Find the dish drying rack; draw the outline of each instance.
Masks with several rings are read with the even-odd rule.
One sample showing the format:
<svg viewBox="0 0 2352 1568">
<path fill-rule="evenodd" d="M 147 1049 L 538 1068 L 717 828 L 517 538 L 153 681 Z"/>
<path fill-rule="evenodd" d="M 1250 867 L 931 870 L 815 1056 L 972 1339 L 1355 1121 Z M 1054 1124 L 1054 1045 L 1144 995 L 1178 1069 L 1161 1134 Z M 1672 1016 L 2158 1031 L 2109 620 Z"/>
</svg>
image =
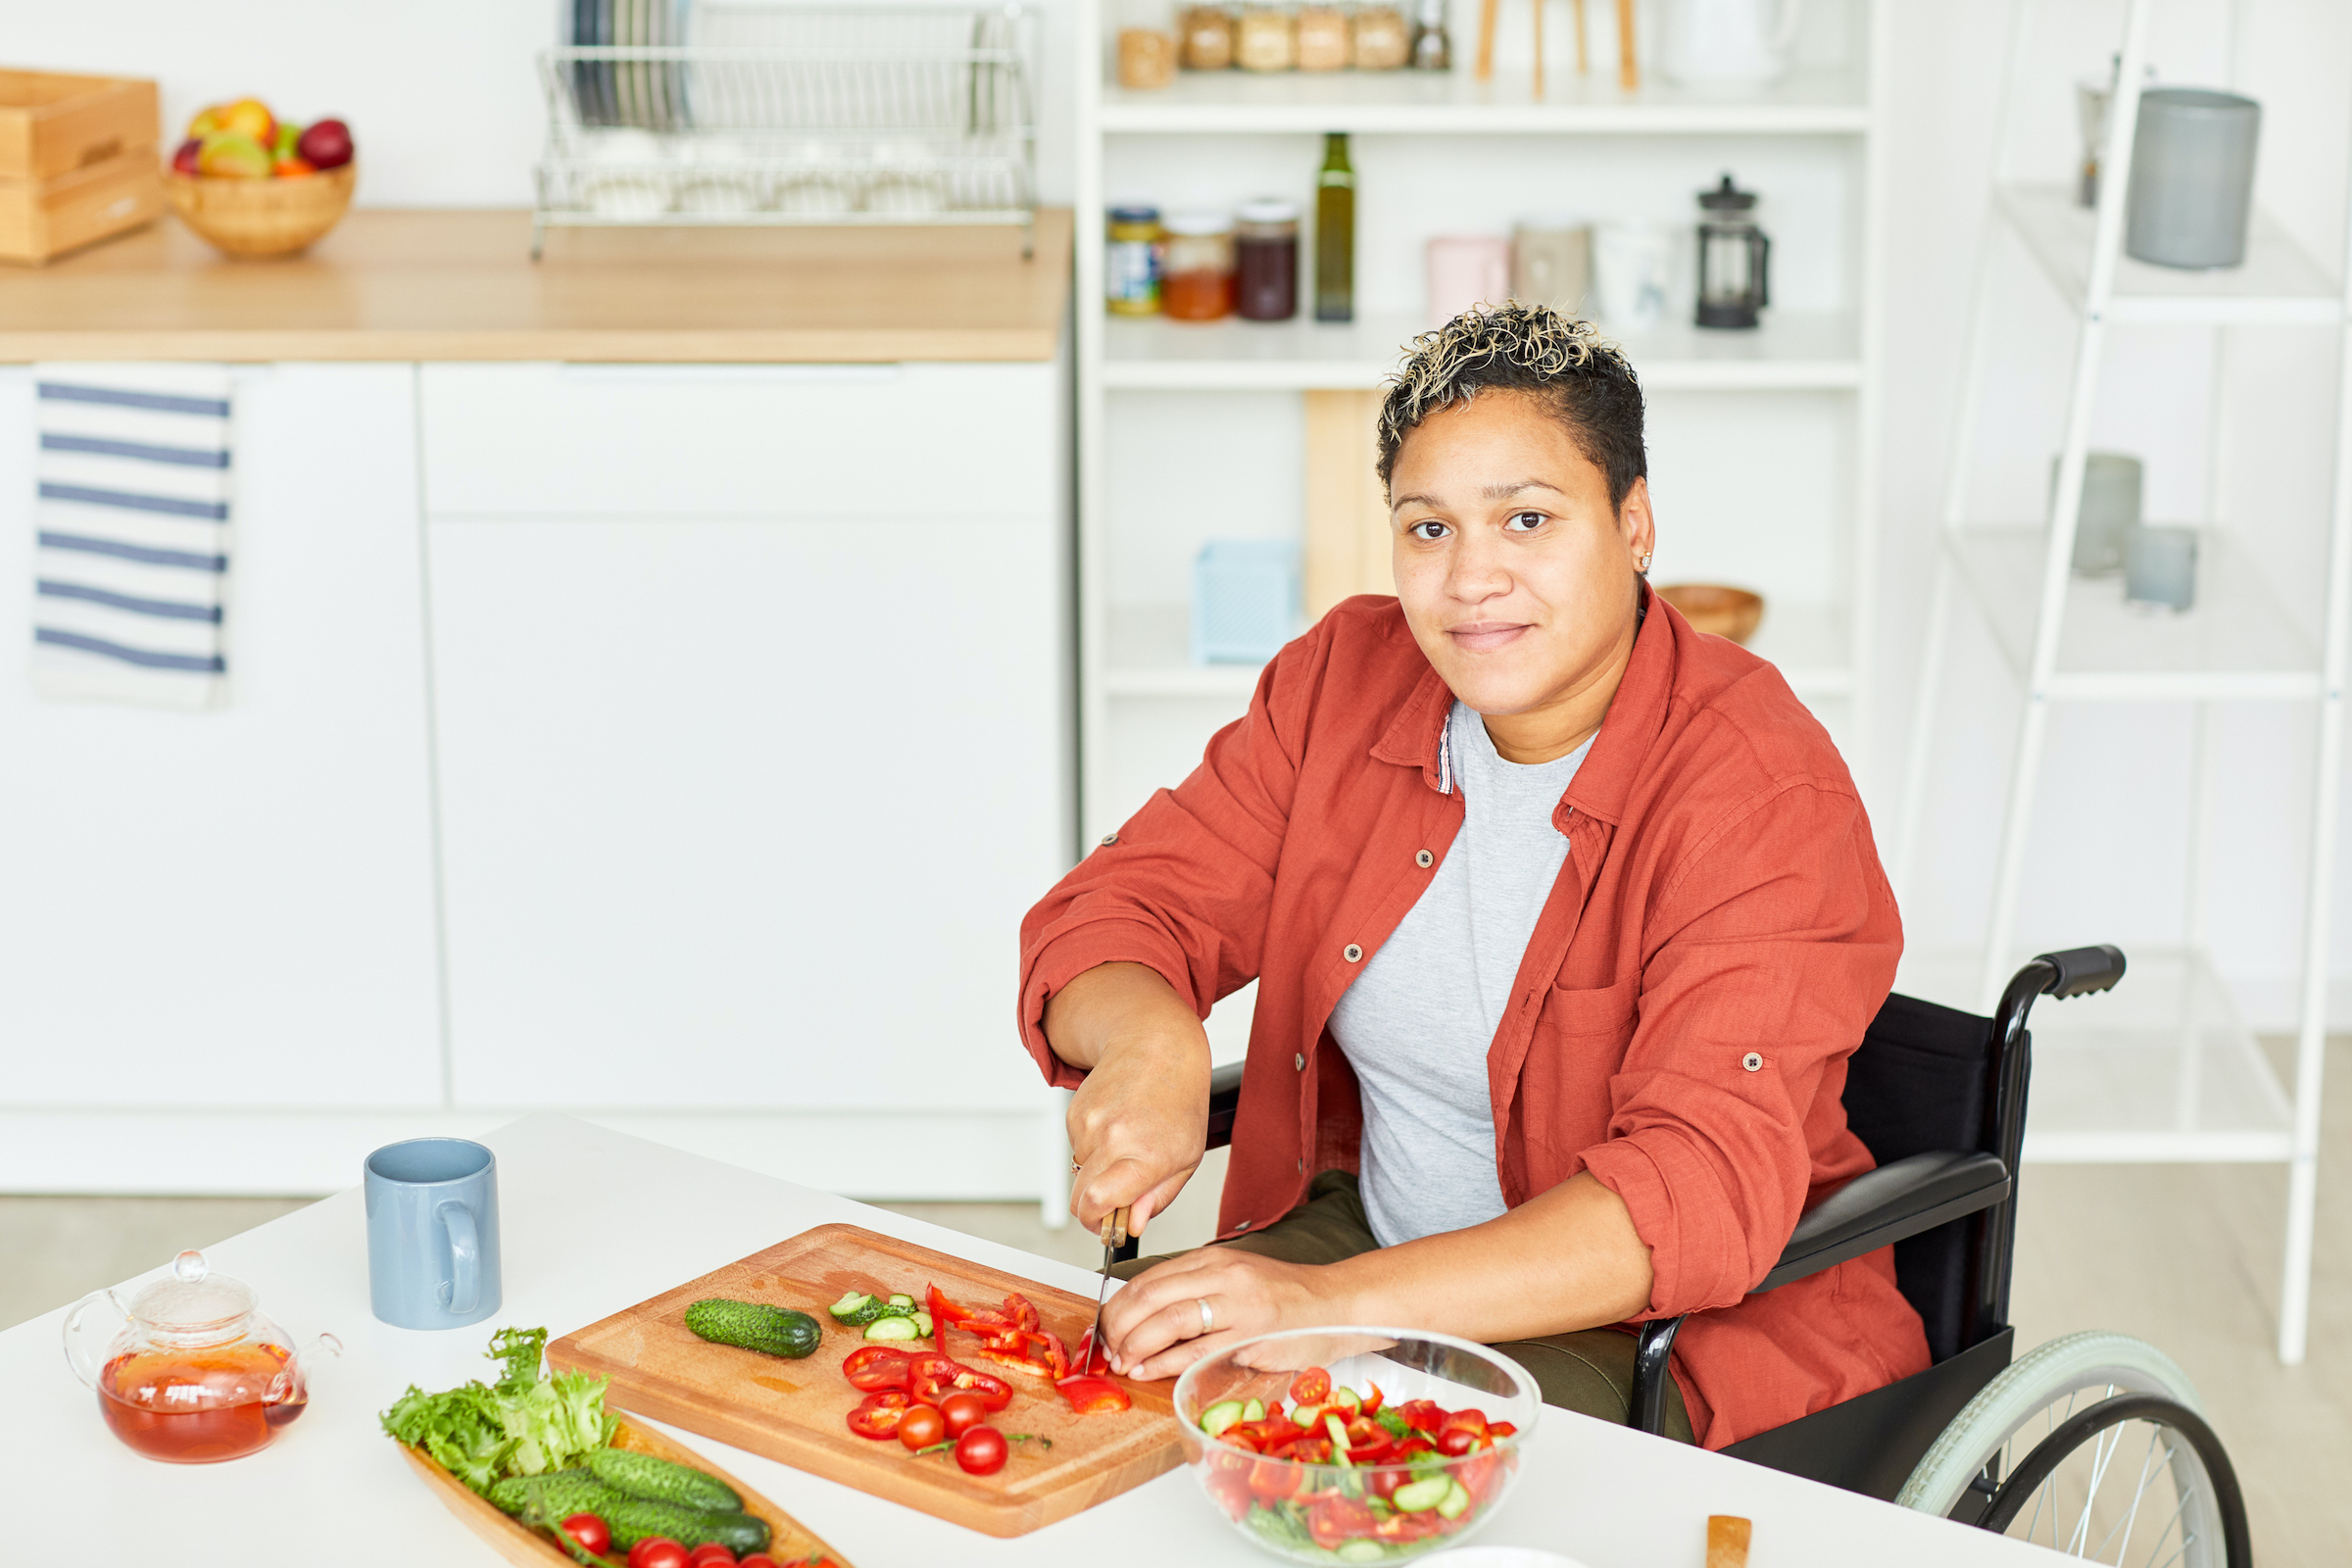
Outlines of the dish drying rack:
<svg viewBox="0 0 2352 1568">
<path fill-rule="evenodd" d="M 1031 254 L 1036 203 L 1034 96 L 1039 24 L 1029 6 L 861 10 L 704 5 L 687 14 L 685 44 L 556 47 L 538 57 L 550 121 L 547 152 L 537 169 L 532 256 L 539 259 L 550 226 L 1018 224 Z"/>
</svg>

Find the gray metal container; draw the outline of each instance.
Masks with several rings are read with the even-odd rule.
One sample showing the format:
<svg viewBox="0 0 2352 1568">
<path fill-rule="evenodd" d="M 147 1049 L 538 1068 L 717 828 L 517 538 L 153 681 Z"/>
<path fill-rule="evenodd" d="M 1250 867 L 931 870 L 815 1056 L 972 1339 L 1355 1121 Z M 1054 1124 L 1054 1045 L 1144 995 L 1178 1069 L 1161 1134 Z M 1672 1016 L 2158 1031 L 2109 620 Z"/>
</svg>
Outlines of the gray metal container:
<svg viewBox="0 0 2352 1568">
<path fill-rule="evenodd" d="M 2140 97 L 2128 193 L 2126 253 L 2142 262 L 2182 269 L 2208 269 L 2240 265 L 2244 257 L 2261 114 L 2257 101 L 2230 93 L 2188 87 L 2148 88 Z"/>
</svg>

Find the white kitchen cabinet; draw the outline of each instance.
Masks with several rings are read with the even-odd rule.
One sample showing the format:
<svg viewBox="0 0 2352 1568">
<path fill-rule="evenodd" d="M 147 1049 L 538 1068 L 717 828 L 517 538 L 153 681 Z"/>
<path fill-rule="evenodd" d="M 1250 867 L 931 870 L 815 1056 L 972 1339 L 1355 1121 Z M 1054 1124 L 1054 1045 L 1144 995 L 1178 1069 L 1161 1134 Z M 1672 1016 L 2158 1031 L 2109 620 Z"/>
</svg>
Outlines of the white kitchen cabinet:
<svg viewBox="0 0 2352 1568">
<path fill-rule="evenodd" d="M 752 370 L 428 365 L 422 382 L 452 1052 L 458 1106 L 550 1104 L 649 1114 L 685 1110 L 1016 1117 L 1025 1151 L 1052 1125 L 1012 1026 L 1018 920 L 1072 853 L 1067 537 L 1060 371 L 1037 364 Z"/>
<path fill-rule="evenodd" d="M 205 713 L 34 701 L 23 660 L 30 652 L 33 382 L 27 367 L 0 370 L 0 644 L 21 651 L 0 672 L 0 1114 L 57 1107 L 321 1109 L 439 1106 L 443 1094 L 416 481 L 414 367 L 292 365 L 241 373 L 235 395 L 236 489 L 229 608 L 232 705 Z M 143 1150 L 131 1141 L 100 1150 L 92 1165 L 138 1167 Z M 54 1173 L 23 1172 L 0 1148 L 0 1185 Z"/>
</svg>

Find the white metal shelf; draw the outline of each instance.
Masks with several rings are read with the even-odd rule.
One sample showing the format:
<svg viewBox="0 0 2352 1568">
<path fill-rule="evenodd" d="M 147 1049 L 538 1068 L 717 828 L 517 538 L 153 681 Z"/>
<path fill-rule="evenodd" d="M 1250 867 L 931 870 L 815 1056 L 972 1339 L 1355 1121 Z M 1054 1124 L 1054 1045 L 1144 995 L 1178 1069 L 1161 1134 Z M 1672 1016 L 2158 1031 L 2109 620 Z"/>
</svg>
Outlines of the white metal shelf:
<svg viewBox="0 0 2352 1568">
<path fill-rule="evenodd" d="M 1103 322 L 1103 385 L 1110 389 L 1221 390 L 1376 389 L 1396 367 L 1409 340 L 1429 324 L 1412 316 L 1387 316 L 1344 323 L 1225 320 L 1198 324 L 1159 318 L 1113 318 Z M 1773 311 L 1756 330 L 1713 332 L 1679 322 L 1620 337 L 1648 390 L 1765 391 L 1852 390 L 1863 382 L 1858 323 L 1852 313 Z"/>
<path fill-rule="evenodd" d="M 2188 324 L 2328 324 L 2342 319 L 2342 286 L 2268 215 L 2257 210 L 2250 225 L 2245 262 L 2237 268 L 2191 270 L 2154 266 L 2120 255 L 2104 318 L 2114 322 Z M 2072 189 L 2060 185 L 2011 184 L 1996 187 L 1994 204 L 2062 298 L 2079 309 L 2086 298 L 2096 220 L 2094 211 L 2077 206 Z"/>
<path fill-rule="evenodd" d="M 2257 565 L 2226 530 L 2200 528 L 2196 605 L 2185 613 L 2131 605 L 2123 597 L 2121 576 L 2070 579 L 2056 668 L 2042 687 L 2049 698 L 2080 701 L 2312 700 L 2321 694 L 2321 654 L 2268 585 Z M 1961 585 L 1968 591 L 2017 680 L 2030 679 L 2036 630 L 2038 598 L 2047 557 L 2047 528 L 1973 526 L 1944 532 L 1944 540 Z"/>
<path fill-rule="evenodd" d="M 1109 657 L 1099 680 L 1105 695 L 1133 698 L 1228 698 L 1244 703 L 1254 690 L 1262 665 L 1235 663 L 1194 664 L 1189 656 L 1189 612 L 1184 605 L 1119 604 L 1109 608 L 1106 642 Z M 1851 612 L 1842 606 L 1772 606 L 1747 650 L 1776 664 L 1796 695 L 1807 700 L 1850 696 L 1856 680 L 1850 658 Z"/>
<path fill-rule="evenodd" d="M 2040 1163 L 2284 1162 L 2292 1156 L 2292 1102 L 2263 1050 L 2237 1015 L 2229 988 L 2201 950 L 2132 950 L 2125 983 L 2108 994 L 2037 1004 L 2032 1019 L 2034 1054 L 2025 1159 Z M 1983 963 L 1978 954 L 1905 956 L 1895 986 L 1903 994 L 1974 1010 Z"/>
<path fill-rule="evenodd" d="M 1866 83 L 1858 69 L 1795 69 L 1771 87 L 1749 92 L 1701 91 L 1649 80 L 1632 94 L 1620 91 L 1610 71 L 1549 73 L 1545 97 L 1537 102 L 1530 73 L 1501 73 L 1482 83 L 1470 72 L 1209 73 L 1180 72 L 1171 86 L 1154 91 L 1129 90 L 1105 80 L 1102 88 L 1101 128 L 1110 133 L 1315 133 L 1333 131 L 1372 134 L 1486 133 L 1712 134 L 1863 134 L 1872 124 Z"/>
</svg>

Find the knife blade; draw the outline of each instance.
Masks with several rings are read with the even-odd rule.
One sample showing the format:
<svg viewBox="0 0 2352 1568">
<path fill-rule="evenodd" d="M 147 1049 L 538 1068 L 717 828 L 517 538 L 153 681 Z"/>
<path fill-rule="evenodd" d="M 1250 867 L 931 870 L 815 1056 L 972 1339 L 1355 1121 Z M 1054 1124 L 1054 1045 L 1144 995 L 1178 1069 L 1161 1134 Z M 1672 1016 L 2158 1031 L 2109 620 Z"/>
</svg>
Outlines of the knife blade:
<svg viewBox="0 0 2352 1568">
<path fill-rule="evenodd" d="M 1131 1207 L 1123 1206 L 1103 1216 L 1101 1233 L 1104 1249 L 1094 1323 L 1087 1341 L 1088 1348 L 1080 1371 L 1092 1373 L 1097 1353 L 1102 1353 L 1100 1337 L 1102 1317 L 1107 1291 L 1108 1271 L 1115 1260 L 1115 1250 L 1129 1240 Z"/>
</svg>

